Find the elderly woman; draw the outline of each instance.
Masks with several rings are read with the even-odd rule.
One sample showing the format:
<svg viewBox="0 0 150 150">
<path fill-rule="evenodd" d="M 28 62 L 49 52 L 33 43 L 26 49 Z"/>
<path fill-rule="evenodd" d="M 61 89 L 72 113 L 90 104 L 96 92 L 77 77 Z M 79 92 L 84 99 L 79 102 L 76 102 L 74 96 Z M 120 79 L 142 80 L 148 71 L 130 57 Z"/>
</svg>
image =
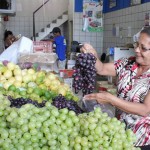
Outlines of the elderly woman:
<svg viewBox="0 0 150 150">
<path fill-rule="evenodd" d="M 96 52 L 92 46 L 88 44 L 84 44 L 81 50 L 84 52 L 93 53 L 97 58 L 96 65 L 95 65 L 98 74 L 103 75 L 113 76 L 117 76 L 118 80 L 117 87 L 118 93 L 117 97 L 111 94 L 106 92 L 96 93 L 90 94 L 85 96 L 85 99 L 91 100 L 96 99 L 98 103 L 107 103 L 111 104 L 122 111 L 121 117 L 121 121 L 125 121 L 127 128 L 131 128 L 136 135 L 137 139 L 135 143 L 135 147 L 139 147 L 143 150 L 150 150 L 150 26 L 142 30 L 139 38 L 137 43 L 135 43 L 135 58 L 123 58 L 113 63 L 106 63 L 104 64 L 99 60 Z"/>
</svg>

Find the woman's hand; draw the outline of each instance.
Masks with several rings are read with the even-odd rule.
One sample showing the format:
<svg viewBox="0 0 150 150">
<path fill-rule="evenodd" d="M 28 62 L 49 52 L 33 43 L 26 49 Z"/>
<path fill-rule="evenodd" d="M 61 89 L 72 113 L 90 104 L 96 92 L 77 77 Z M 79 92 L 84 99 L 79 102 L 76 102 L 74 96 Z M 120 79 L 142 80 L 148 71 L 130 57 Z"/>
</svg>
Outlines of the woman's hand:
<svg viewBox="0 0 150 150">
<path fill-rule="evenodd" d="M 85 43 L 81 48 L 81 50 L 80 48 L 81 52 L 88 53 L 92 53 L 97 59 L 98 57 L 96 50 L 92 47 L 93 46 L 87 43 Z"/>
<path fill-rule="evenodd" d="M 85 95 L 84 98 L 86 100 L 97 100 L 98 103 L 106 104 L 107 103 L 111 103 L 112 96 L 113 97 L 115 96 L 107 92 L 99 92 L 101 93 L 96 93 Z"/>
</svg>

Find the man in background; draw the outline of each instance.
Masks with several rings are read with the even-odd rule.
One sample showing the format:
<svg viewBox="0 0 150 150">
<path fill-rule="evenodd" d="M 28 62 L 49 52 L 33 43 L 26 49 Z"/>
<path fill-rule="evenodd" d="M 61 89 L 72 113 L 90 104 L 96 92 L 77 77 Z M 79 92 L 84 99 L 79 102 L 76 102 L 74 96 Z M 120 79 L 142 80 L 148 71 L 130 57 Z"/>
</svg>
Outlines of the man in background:
<svg viewBox="0 0 150 150">
<path fill-rule="evenodd" d="M 65 69 L 66 61 L 66 41 L 64 37 L 64 36 L 61 35 L 61 31 L 60 28 L 56 27 L 54 28 L 53 28 L 52 32 L 54 36 L 54 38 L 51 38 L 50 41 L 52 41 L 56 46 L 56 53 L 58 57 L 58 68 L 61 69 Z"/>
</svg>

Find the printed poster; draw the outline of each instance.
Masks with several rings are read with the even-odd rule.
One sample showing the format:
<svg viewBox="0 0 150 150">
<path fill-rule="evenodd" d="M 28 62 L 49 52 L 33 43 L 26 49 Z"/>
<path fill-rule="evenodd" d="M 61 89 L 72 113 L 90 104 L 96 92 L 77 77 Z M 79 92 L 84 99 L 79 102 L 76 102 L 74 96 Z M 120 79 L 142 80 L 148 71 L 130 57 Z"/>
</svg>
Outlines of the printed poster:
<svg viewBox="0 0 150 150">
<path fill-rule="evenodd" d="M 83 0 L 83 31 L 88 32 L 101 32 L 103 29 L 103 18 L 102 18 L 103 16 L 102 15 L 103 1 L 101 0 Z"/>
</svg>

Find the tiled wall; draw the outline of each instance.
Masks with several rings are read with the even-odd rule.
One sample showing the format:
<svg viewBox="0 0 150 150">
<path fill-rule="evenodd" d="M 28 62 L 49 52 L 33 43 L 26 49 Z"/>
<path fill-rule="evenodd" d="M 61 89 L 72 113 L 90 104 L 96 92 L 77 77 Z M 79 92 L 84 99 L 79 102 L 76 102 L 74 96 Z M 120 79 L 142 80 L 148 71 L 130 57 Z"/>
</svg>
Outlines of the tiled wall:
<svg viewBox="0 0 150 150">
<path fill-rule="evenodd" d="M 3 38 L 4 30 L 4 26 L 5 26 L 3 21 L 0 21 L 0 54 L 2 52 L 4 48 L 3 43 Z M 0 17 L 1 19 L 1 15 Z"/>
<path fill-rule="evenodd" d="M 93 46 L 97 51 L 100 56 L 103 50 L 103 32 L 84 32 L 82 31 L 83 25 L 83 13 L 76 13 L 78 12 L 74 13 L 74 18 L 73 22 L 74 20 L 73 29 L 73 40 L 76 41 L 80 42 L 81 43 L 85 43 L 87 42 L 93 45 Z"/>
<path fill-rule="evenodd" d="M 104 29 L 103 48 L 104 50 L 109 47 L 119 46 L 123 46 L 128 43 L 133 43 L 133 39 L 132 36 L 136 33 L 144 26 L 145 14 L 145 13 L 149 12 L 150 14 L 150 2 L 147 3 L 130 7 L 120 10 L 104 14 Z M 113 24 L 120 27 L 120 33 L 118 37 L 112 35 L 113 31 L 112 33 Z M 131 37 L 128 37 L 128 27 L 131 27 Z"/>
</svg>

